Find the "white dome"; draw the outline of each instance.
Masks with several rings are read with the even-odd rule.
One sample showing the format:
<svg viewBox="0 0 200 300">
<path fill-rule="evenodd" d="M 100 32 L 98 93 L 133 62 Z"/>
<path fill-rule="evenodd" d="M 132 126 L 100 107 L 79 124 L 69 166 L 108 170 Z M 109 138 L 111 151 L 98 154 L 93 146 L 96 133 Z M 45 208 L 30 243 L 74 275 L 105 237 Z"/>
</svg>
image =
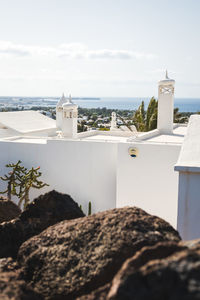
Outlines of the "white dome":
<svg viewBox="0 0 200 300">
<path fill-rule="evenodd" d="M 62 106 L 62 108 L 77 108 L 77 105 L 73 103 L 68 101 L 69 102 L 64 103 Z"/>
<path fill-rule="evenodd" d="M 69 108 L 77 108 L 78 106 L 72 102 L 72 99 L 70 94 L 69 96 L 69 100 L 68 98 L 67 102 L 65 102 L 62 106 L 63 110 L 65 107 L 66 109 Z"/>
</svg>

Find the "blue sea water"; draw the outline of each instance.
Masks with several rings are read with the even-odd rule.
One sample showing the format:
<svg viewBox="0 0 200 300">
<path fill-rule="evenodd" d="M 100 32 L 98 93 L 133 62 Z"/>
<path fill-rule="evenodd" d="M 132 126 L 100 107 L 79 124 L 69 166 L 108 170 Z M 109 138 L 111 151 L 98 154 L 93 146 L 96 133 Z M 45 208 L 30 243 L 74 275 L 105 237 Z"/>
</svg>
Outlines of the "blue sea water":
<svg viewBox="0 0 200 300">
<path fill-rule="evenodd" d="M 112 97 L 108 98 L 100 98 L 100 100 L 92 100 L 94 99 L 86 100 L 74 100 L 74 102 L 78 104 L 80 107 L 89 108 L 100 108 L 105 107 L 109 109 L 126 109 L 133 110 L 137 109 L 139 105 L 140 105 L 142 100 L 144 100 L 146 106 L 148 105 L 150 98 L 139 98 L 132 97 L 134 98 L 128 97 Z M 199 112 L 200 110 L 200 98 L 176 98 L 174 102 L 174 107 L 178 107 L 180 112 Z"/>
<path fill-rule="evenodd" d="M 79 107 L 88 108 L 101 108 L 105 107 L 109 109 L 136 110 L 140 105 L 142 100 L 144 100 L 146 108 L 151 98 L 137 97 L 103 97 L 101 98 L 73 98 L 73 101 L 78 104 Z M 48 106 L 55 107 L 59 99 L 60 98 L 50 97 L 43 98 L 41 97 L 4 97 L 0 96 L 0 105 L 9 106 L 13 106 L 20 107 L 24 106 L 26 109 L 33 106 Z M 175 98 L 174 107 L 178 107 L 180 112 L 200 112 L 200 98 Z"/>
</svg>

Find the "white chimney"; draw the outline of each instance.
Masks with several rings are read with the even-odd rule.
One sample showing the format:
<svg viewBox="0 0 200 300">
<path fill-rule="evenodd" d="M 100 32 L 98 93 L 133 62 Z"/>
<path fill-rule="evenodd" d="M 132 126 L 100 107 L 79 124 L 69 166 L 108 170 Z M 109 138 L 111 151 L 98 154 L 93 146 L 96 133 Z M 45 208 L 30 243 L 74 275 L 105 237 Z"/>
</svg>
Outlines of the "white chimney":
<svg viewBox="0 0 200 300">
<path fill-rule="evenodd" d="M 116 113 L 114 112 L 112 112 L 111 123 L 110 131 L 111 130 L 116 130 L 117 128 L 117 124 Z"/>
<path fill-rule="evenodd" d="M 167 71 L 166 72 L 166 78 L 163 80 L 159 81 L 158 86 L 158 113 L 157 128 L 161 133 L 168 134 L 172 134 L 173 132 L 173 126 L 174 106 L 174 88 L 175 82 L 173 79 L 169 79 Z"/>
<path fill-rule="evenodd" d="M 56 125 L 57 129 L 60 129 L 61 131 L 62 123 L 62 118 L 63 110 L 62 106 L 65 102 L 66 104 L 66 99 L 64 95 L 64 92 L 63 94 L 58 103 L 57 102 L 56 111 Z"/>
<path fill-rule="evenodd" d="M 78 106 L 72 102 L 71 96 L 70 94 L 68 101 L 62 105 L 63 112 L 62 113 L 62 136 L 65 137 L 72 138 L 76 138 L 77 136 L 77 124 L 78 110 Z"/>
</svg>

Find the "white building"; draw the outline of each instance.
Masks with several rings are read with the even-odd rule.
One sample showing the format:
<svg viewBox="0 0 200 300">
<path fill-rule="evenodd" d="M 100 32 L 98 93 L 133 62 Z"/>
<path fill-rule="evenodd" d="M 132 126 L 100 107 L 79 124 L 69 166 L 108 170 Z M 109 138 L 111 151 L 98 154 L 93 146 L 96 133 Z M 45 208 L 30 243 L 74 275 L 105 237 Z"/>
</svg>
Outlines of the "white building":
<svg viewBox="0 0 200 300">
<path fill-rule="evenodd" d="M 200 212 L 200 202 L 197 198 L 200 186 L 200 165 L 196 168 L 195 164 L 200 164 L 200 116 L 190 119 L 189 130 L 186 135 L 187 125 L 173 124 L 173 111 L 174 81 L 167 77 L 159 82 L 158 107 L 158 129 L 148 132 L 124 131 L 116 129 L 116 118 L 113 114 L 112 131 L 103 131 L 94 130 L 77 134 L 77 106 L 72 103 L 71 96 L 68 100 L 63 96 L 57 106 L 57 132 L 52 137 L 48 136 L 46 131 L 42 137 L 38 127 L 33 136 L 33 131 L 27 131 L 27 124 L 23 121 L 22 114 L 19 123 L 21 131 L 0 135 L 0 157 L 1 167 L 0 175 L 4 175 L 7 171 L 4 166 L 8 163 L 21 160 L 26 167 L 40 166 L 43 176 L 42 180 L 51 185 L 41 190 L 32 190 L 32 198 L 49 190 L 55 189 L 61 192 L 70 194 L 86 211 L 90 200 L 92 204 L 92 211 L 95 212 L 127 205 L 135 205 L 170 222 L 174 227 L 178 227 L 184 239 L 200 237 L 198 212 Z M 0 113 L 0 124 L 9 128 L 7 121 L 10 113 Z M 187 164 L 190 151 L 195 151 L 192 155 L 193 159 L 189 170 Z M 189 195 L 185 189 L 188 176 L 190 180 L 188 184 L 190 189 Z M 55 131 L 55 121 L 49 119 Z M 193 232 L 194 225 L 198 223 L 198 228 Z M 186 208 L 190 206 L 191 201 L 191 209 L 189 214 Z M 3 189 L 3 182 L 0 182 L 0 188 Z M 176 170 L 173 169 L 176 164 Z"/>
</svg>

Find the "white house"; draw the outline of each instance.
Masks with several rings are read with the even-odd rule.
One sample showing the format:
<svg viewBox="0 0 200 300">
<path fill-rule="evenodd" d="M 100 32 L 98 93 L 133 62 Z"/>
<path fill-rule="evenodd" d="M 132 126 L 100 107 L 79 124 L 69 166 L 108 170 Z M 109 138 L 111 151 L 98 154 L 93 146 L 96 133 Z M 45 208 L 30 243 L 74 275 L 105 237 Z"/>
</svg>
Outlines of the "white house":
<svg viewBox="0 0 200 300">
<path fill-rule="evenodd" d="M 7 136 L 0 133 L 0 160 L 1 164 L 0 175 L 4 175 L 6 171 L 5 164 L 21 160 L 26 167 L 40 166 L 43 175 L 42 179 L 50 185 L 42 190 L 32 190 L 32 199 L 43 192 L 53 189 L 70 194 L 86 211 L 90 200 L 92 204 L 92 211 L 94 212 L 127 205 L 135 205 L 142 208 L 148 212 L 159 216 L 170 222 L 174 227 L 178 226 L 183 238 L 200 237 L 200 226 L 193 232 L 194 225 L 199 224 L 198 213 L 200 209 L 200 201 L 197 201 L 200 186 L 199 167 L 194 171 L 200 160 L 200 140 L 199 136 L 200 128 L 200 116 L 195 116 L 195 120 L 191 118 L 187 135 L 187 125 L 173 124 L 173 102 L 175 81 L 168 78 L 166 73 L 166 78 L 158 83 L 158 124 L 157 129 L 149 132 L 124 131 L 116 129 L 116 117 L 113 113 L 112 126 L 110 131 L 100 131 L 94 130 L 81 133 L 77 133 L 77 106 L 71 101 L 71 95 L 68 100 L 63 95 L 56 108 L 57 118 L 57 129 L 55 129 L 55 121 L 49 119 L 50 130 L 55 130 L 53 136 L 47 136 L 46 128 L 47 122 L 42 122 L 32 129 L 31 124 L 35 122 L 35 115 L 29 115 L 29 120 L 18 119 L 18 124 L 9 121 L 11 113 L 0 113 L 0 124 L 11 130 Z M 191 174 L 186 176 L 181 161 L 188 161 L 184 158 L 189 156 L 188 150 L 195 145 L 192 164 L 192 169 L 187 169 Z M 191 181 L 188 185 L 191 190 L 186 198 L 185 181 L 188 176 Z M 190 213 L 186 213 L 186 201 L 191 208 Z M 4 183 L 0 182 L 0 189 Z M 188 155 L 183 155 L 185 151 Z"/>
</svg>

